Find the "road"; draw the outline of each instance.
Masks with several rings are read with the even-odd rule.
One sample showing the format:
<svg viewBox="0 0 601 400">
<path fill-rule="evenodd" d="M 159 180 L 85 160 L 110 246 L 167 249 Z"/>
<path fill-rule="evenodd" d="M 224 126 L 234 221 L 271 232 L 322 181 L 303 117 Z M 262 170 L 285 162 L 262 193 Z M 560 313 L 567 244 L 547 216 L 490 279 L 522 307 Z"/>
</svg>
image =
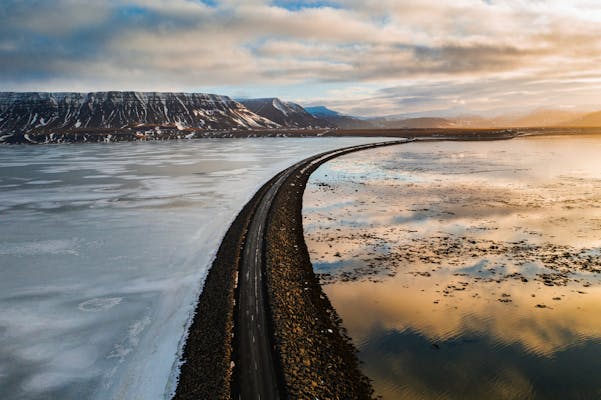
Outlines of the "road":
<svg viewBox="0 0 601 400">
<path fill-rule="evenodd" d="M 304 173 L 309 169 L 330 159 L 347 153 L 382 146 L 405 143 L 410 140 L 399 140 L 386 142 L 348 147 L 320 154 L 301 161 L 279 173 L 256 207 L 248 229 L 238 275 L 239 295 L 236 301 L 237 312 L 235 322 L 236 328 L 234 341 L 238 356 L 236 361 L 238 397 L 244 400 L 252 400 L 278 399 L 283 397 L 279 390 L 277 368 L 274 360 L 268 324 L 269 318 L 267 307 L 266 285 L 263 280 L 264 270 L 264 244 L 267 239 L 265 235 L 269 212 L 275 197 L 288 177 L 295 173 Z"/>
</svg>

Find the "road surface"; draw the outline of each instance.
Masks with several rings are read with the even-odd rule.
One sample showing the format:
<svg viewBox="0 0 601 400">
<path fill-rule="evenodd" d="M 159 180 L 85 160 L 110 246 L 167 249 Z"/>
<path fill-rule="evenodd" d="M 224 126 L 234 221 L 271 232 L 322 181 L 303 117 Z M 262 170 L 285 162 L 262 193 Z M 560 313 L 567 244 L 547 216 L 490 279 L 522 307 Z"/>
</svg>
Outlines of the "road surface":
<svg viewBox="0 0 601 400">
<path fill-rule="evenodd" d="M 269 318 L 267 306 L 266 285 L 263 279 L 265 268 L 264 261 L 265 235 L 269 212 L 275 197 L 288 177 L 295 173 L 304 173 L 309 169 L 330 159 L 346 153 L 387 145 L 406 143 L 407 139 L 349 147 L 323 153 L 300 162 L 279 173 L 257 205 L 249 225 L 238 276 L 239 294 L 236 305 L 236 335 L 234 339 L 237 355 L 236 366 L 236 384 L 238 399 L 251 400 L 279 399 L 283 397 L 278 380 L 277 367 L 273 356 L 271 339 L 268 325 Z"/>
</svg>

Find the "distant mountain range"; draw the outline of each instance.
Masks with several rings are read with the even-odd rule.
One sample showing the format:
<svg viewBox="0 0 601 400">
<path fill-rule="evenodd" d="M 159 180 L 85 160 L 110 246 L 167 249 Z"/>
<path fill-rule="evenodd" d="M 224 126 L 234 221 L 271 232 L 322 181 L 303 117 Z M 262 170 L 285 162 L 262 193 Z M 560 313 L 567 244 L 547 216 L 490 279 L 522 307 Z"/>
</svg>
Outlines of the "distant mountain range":
<svg viewBox="0 0 601 400">
<path fill-rule="evenodd" d="M 362 118 L 347 116 L 323 106 L 317 106 L 304 108 L 315 116 L 326 120 L 337 127 L 345 129 L 427 129 L 472 128 L 510 128 L 543 127 L 601 127 L 601 111 L 588 114 L 561 110 L 547 109 L 539 109 L 526 114 L 497 116 L 489 118 L 473 115 L 467 115 L 448 118 L 430 117 L 416 117 L 410 118 L 399 116 L 376 117 L 370 118 Z"/>
<path fill-rule="evenodd" d="M 37 142 L 28 138 L 33 135 L 42 138 L 42 142 L 55 142 L 54 134 L 63 137 L 75 134 L 90 135 L 128 132 L 131 137 L 145 136 L 154 130 L 168 131 L 170 137 L 179 137 L 206 132 L 242 130 L 354 129 L 397 129 L 539 127 L 563 126 L 568 127 L 601 127 L 601 111 L 588 114 L 556 110 L 539 110 L 523 115 L 488 118 L 477 116 L 461 116 L 453 118 L 422 117 L 416 118 L 405 118 L 401 116 L 365 118 L 346 115 L 323 106 L 303 107 L 298 104 L 274 98 L 248 99 L 236 101 L 226 96 L 198 93 L 121 92 L 120 91 L 83 93 L 13 92 L 0 92 L 0 142 Z"/>
<path fill-rule="evenodd" d="M 454 120 L 442 118 L 425 117 L 413 118 L 386 117 L 364 118 L 360 118 L 341 114 L 324 106 L 317 106 L 313 107 L 306 107 L 305 109 L 317 117 L 325 120 L 337 127 L 343 129 L 401 129 L 405 128 L 410 129 L 449 128 L 458 127 L 458 123 Z"/>
</svg>

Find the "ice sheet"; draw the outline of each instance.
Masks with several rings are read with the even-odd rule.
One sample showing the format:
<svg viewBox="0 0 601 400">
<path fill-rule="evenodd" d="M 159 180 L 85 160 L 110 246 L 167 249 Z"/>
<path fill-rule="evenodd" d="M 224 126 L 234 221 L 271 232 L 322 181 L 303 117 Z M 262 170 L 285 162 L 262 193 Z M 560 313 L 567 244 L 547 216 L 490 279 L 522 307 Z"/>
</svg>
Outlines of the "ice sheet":
<svg viewBox="0 0 601 400">
<path fill-rule="evenodd" d="M 130 143 L 0 147 L 0 399 L 157 399 L 169 397 L 175 383 L 179 350 L 198 294 L 220 240 L 237 213 L 260 185 L 281 169 L 307 156 L 329 149 L 377 140 L 331 138 L 273 139 L 235 139 L 153 143 Z"/>
</svg>

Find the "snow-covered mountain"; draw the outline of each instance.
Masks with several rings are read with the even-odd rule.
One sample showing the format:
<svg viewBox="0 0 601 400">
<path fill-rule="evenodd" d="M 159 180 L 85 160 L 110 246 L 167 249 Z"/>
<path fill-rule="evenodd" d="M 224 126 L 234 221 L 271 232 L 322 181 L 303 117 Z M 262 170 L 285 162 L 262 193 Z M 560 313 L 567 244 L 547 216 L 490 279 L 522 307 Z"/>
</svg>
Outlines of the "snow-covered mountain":
<svg viewBox="0 0 601 400">
<path fill-rule="evenodd" d="M 317 118 L 308 112 L 301 106 L 295 103 L 282 101 L 277 98 L 262 98 L 260 99 L 249 99 L 241 100 L 241 103 L 253 112 L 259 115 L 277 123 L 284 127 L 297 128 L 302 128 L 333 127 L 333 125 L 323 119 Z"/>
<path fill-rule="evenodd" d="M 226 96 L 197 93 L 120 92 L 109 92 L 77 93 L 58 93 L 36 92 L 19 93 L 11 92 L 0 92 L 0 134 L 21 133 L 63 133 L 67 131 L 81 131 L 89 129 L 136 127 L 146 125 L 172 126 L 181 130 L 186 128 L 207 129 L 219 129 L 238 128 L 242 129 L 265 128 L 277 128 L 277 124 L 250 111 L 241 104 Z"/>
</svg>

